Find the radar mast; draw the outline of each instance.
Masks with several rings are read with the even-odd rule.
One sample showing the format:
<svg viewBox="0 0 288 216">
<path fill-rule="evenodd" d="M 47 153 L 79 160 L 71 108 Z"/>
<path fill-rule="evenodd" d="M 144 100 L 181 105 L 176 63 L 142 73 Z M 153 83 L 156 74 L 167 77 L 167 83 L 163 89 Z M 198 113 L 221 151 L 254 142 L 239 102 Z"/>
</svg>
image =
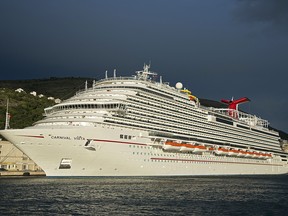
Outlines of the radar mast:
<svg viewBox="0 0 288 216">
<path fill-rule="evenodd" d="M 143 70 L 139 71 L 136 71 L 137 77 L 137 79 L 142 80 L 147 80 L 153 78 L 157 76 L 157 73 L 149 71 L 150 67 L 150 65 L 144 64 Z"/>
</svg>

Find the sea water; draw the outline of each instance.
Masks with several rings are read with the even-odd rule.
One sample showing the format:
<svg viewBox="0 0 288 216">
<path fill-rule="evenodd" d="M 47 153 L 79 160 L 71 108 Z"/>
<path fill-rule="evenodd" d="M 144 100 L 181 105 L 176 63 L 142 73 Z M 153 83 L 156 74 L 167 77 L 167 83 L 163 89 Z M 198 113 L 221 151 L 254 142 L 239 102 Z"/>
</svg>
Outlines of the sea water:
<svg viewBox="0 0 288 216">
<path fill-rule="evenodd" d="M 221 177 L 123 177 L 119 178 L 113 177 L 81 178 L 58 178 L 38 177 L 0 178 L 0 215 L 202 215 L 278 215 L 280 216 L 288 214 L 288 175 L 283 176 L 269 176 L 229 177 L 225 176 Z"/>
</svg>

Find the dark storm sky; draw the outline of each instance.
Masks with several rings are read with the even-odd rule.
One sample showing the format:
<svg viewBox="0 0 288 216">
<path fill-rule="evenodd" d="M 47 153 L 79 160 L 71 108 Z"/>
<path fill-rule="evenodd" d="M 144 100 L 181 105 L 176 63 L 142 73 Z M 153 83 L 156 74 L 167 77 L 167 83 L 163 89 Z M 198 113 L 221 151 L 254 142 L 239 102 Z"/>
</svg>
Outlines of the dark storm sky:
<svg viewBox="0 0 288 216">
<path fill-rule="evenodd" d="M 242 105 L 242 109 L 269 120 L 272 126 L 284 131 L 288 132 L 288 54 L 288 0 L 282 0 L 98 0 L 56 0 L 44 1 L 32 0 L 6 1 L 2 0 L 0 4 L 0 64 L 1 80 L 14 79 L 26 79 L 73 76 L 103 78 L 105 70 L 112 76 L 113 68 L 117 68 L 117 74 L 122 76 L 129 75 L 142 68 L 144 62 L 152 64 L 152 70 L 163 76 L 163 81 L 167 81 L 173 84 L 180 81 L 198 97 L 216 100 L 235 98 L 246 96 L 251 99 L 251 103 Z"/>
</svg>

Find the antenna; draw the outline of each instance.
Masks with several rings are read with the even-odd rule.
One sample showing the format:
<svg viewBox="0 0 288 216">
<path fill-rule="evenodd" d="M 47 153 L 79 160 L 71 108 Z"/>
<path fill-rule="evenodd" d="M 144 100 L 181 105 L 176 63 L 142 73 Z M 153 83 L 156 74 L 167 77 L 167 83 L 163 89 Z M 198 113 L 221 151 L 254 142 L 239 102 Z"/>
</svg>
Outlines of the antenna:
<svg viewBox="0 0 288 216">
<path fill-rule="evenodd" d="M 113 75 L 115 79 L 116 77 L 116 69 L 114 69 L 114 75 Z"/>
<path fill-rule="evenodd" d="M 85 91 L 87 91 L 88 87 L 88 83 L 86 79 L 85 84 Z"/>
<path fill-rule="evenodd" d="M 108 71 L 106 69 L 105 74 L 105 79 L 109 78 L 108 77 Z"/>
<path fill-rule="evenodd" d="M 10 128 L 9 122 L 10 122 L 9 106 L 9 98 L 7 98 L 6 114 L 5 129 L 6 131 L 9 127 Z"/>
</svg>

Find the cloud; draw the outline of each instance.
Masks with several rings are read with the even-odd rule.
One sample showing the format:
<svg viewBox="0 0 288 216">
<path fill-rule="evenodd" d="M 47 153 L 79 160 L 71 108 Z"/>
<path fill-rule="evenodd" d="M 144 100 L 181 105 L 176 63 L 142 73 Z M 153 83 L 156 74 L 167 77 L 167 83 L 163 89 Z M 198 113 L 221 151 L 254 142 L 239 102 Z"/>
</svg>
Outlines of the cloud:
<svg viewBox="0 0 288 216">
<path fill-rule="evenodd" d="M 280 27 L 284 30 L 288 31 L 288 1 L 286 0 L 237 0 L 236 16 L 241 20 L 243 21 L 250 22 L 257 22 L 270 24 L 274 26 Z"/>
</svg>

